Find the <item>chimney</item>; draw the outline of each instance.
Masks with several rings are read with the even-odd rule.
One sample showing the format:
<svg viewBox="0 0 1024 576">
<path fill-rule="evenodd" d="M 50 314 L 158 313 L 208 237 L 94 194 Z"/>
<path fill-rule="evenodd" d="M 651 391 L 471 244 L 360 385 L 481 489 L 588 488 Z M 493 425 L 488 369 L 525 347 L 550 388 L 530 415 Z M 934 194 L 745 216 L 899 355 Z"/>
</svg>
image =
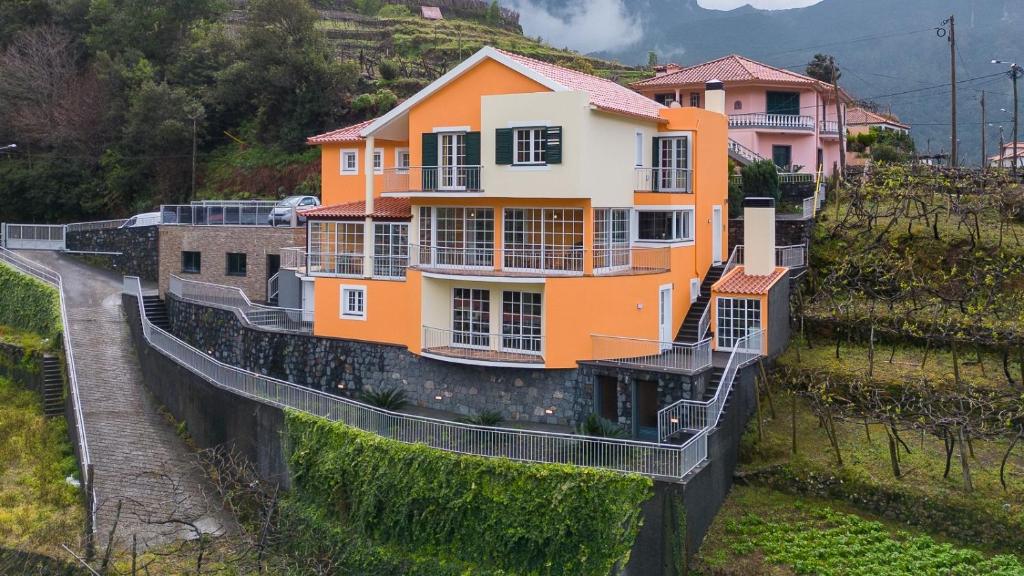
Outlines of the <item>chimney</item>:
<svg viewBox="0 0 1024 576">
<path fill-rule="evenodd" d="M 749 197 L 744 200 L 744 244 L 743 251 L 745 274 L 753 276 L 766 276 L 772 274 L 776 267 L 775 226 L 775 202 L 773 198 L 767 197 Z"/>
<path fill-rule="evenodd" d="M 725 114 L 725 90 L 723 81 L 712 79 L 705 83 L 705 108 L 709 111 Z"/>
</svg>

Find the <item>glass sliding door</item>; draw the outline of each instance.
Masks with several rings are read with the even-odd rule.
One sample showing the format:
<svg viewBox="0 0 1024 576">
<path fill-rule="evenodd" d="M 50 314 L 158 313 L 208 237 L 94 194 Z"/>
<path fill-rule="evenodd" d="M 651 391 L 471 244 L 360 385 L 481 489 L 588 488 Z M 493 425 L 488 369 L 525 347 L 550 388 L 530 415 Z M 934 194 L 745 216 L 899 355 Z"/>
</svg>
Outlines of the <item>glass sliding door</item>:
<svg viewBox="0 0 1024 576">
<path fill-rule="evenodd" d="M 490 292 L 485 289 L 454 288 L 452 308 L 453 313 L 452 324 L 453 331 L 452 338 L 452 345 L 475 348 L 490 348 Z"/>
<path fill-rule="evenodd" d="M 504 351 L 538 354 L 542 352 L 542 297 L 540 293 L 514 291 L 504 291 L 502 306 L 502 347 Z"/>
<path fill-rule="evenodd" d="M 440 188 L 444 190 L 462 190 L 466 188 L 466 135 L 462 133 L 442 133 L 439 139 L 439 149 Z"/>
</svg>

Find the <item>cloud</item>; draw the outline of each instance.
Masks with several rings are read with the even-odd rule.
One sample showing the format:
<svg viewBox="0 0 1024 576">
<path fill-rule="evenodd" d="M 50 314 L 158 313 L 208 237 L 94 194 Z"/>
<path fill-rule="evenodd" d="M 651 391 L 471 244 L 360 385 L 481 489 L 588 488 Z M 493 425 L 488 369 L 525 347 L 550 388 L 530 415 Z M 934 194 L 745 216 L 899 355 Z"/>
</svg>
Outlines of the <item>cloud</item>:
<svg viewBox="0 0 1024 576">
<path fill-rule="evenodd" d="M 568 47 L 586 53 L 619 49 L 635 43 L 643 37 L 643 28 L 639 20 L 629 12 L 623 0 L 571 0 L 555 14 L 537 0 L 511 0 L 506 4 L 520 13 L 520 21 L 525 31 L 532 36 L 540 36 L 551 45 Z"/>
<path fill-rule="evenodd" d="M 809 6 L 819 3 L 822 0 L 698 0 L 698 4 L 702 7 L 707 9 L 722 10 L 730 10 L 744 5 L 749 4 L 756 8 L 767 10 L 772 10 L 793 8 Z"/>
</svg>

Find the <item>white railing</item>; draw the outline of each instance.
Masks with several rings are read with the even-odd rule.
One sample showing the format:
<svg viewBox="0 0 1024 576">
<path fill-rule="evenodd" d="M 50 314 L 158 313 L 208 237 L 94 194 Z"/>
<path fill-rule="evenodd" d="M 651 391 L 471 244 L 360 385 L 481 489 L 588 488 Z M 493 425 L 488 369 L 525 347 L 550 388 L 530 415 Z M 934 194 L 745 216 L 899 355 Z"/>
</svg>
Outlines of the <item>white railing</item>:
<svg viewBox="0 0 1024 576">
<path fill-rule="evenodd" d="M 271 214 L 277 206 L 276 201 L 204 201 L 178 205 L 160 205 L 161 224 L 172 225 L 214 226 L 219 225 L 246 226 L 270 226 L 274 224 Z M 291 223 L 291 214 L 278 217 L 278 222 L 287 225 Z"/>
<path fill-rule="evenodd" d="M 830 120 L 822 120 L 819 125 L 819 131 L 824 134 L 831 134 L 838 135 L 839 131 L 839 126 L 838 121 Z"/>
<path fill-rule="evenodd" d="M 791 268 L 800 268 L 806 266 L 807 258 L 807 249 L 805 244 L 776 247 L 776 265 Z M 736 265 L 740 264 L 744 264 L 744 245 L 737 245 L 734 249 L 733 254 L 730 259 L 730 264 L 723 273 L 723 276 Z"/>
<path fill-rule="evenodd" d="M 780 184 L 799 183 L 814 182 L 815 174 L 800 172 L 779 172 L 779 180 Z"/>
<path fill-rule="evenodd" d="M 63 250 L 65 246 L 65 225 L 16 224 L 9 223 L 3 225 L 3 236 L 4 247 L 11 249 Z"/>
<path fill-rule="evenodd" d="M 815 196 L 811 196 L 804 199 L 802 203 L 802 218 L 806 220 L 814 218 L 815 212 Z"/>
<path fill-rule="evenodd" d="M 409 256 L 405 255 L 394 255 L 388 256 L 376 255 L 372 257 L 373 273 L 373 278 L 391 280 L 400 280 L 406 278 L 406 272 L 409 265 Z"/>
<path fill-rule="evenodd" d="M 640 368 L 676 371 L 691 374 L 699 372 L 711 366 L 712 358 L 711 339 L 704 339 L 692 344 L 602 335 L 592 335 L 592 361 L 608 361 Z"/>
<path fill-rule="evenodd" d="M 734 268 L 738 265 L 743 263 L 743 245 L 736 245 L 730 255 L 730 257 L 725 264 L 721 277 L 723 278 Z"/>
<path fill-rule="evenodd" d="M 66 225 L 66 232 L 76 232 L 120 228 L 128 219 L 115 219 L 113 220 L 108 220 L 88 222 L 71 223 Z"/>
<path fill-rule="evenodd" d="M 740 368 L 761 356 L 761 329 L 749 333 L 737 341 L 730 355 L 715 393 L 710 399 L 705 401 L 691 400 L 681 400 L 659 411 L 658 416 L 659 441 L 663 442 L 680 432 L 686 431 L 707 434 L 717 426 L 737 373 Z"/>
<path fill-rule="evenodd" d="M 62 336 L 68 379 L 68 386 L 74 419 L 73 425 L 75 430 L 83 490 L 86 495 L 86 504 L 92 532 L 96 531 L 97 496 L 92 475 L 92 461 L 87 438 L 77 374 L 77 370 L 69 325 L 66 302 L 61 274 L 4 248 L 0 247 L 0 260 L 19 272 L 33 277 L 56 288 L 58 293 L 62 326 Z"/>
<path fill-rule="evenodd" d="M 168 292 L 185 301 L 229 310 L 238 313 L 245 322 L 254 327 L 270 330 L 304 333 L 312 333 L 312 321 L 304 317 L 302 310 L 258 305 L 252 303 L 242 290 L 233 287 L 189 280 L 171 275 Z"/>
<path fill-rule="evenodd" d="M 585 261 L 591 259 L 593 275 L 654 274 L 668 272 L 671 268 L 671 253 L 669 248 L 640 248 L 628 247 L 589 249 L 572 246 L 536 246 L 528 248 L 514 248 L 496 249 L 490 246 L 482 247 L 444 247 L 412 245 L 410 249 L 410 263 L 413 267 L 432 272 L 464 274 L 524 275 L 555 276 L 562 275 L 579 276 L 585 273 Z"/>
<path fill-rule="evenodd" d="M 526 330 L 520 329 L 518 334 L 493 334 L 477 332 L 450 330 L 424 326 L 422 350 L 425 354 L 468 360 L 502 363 L 521 363 L 537 365 L 543 365 L 544 337 L 538 334 L 525 334 Z"/>
<path fill-rule="evenodd" d="M 698 340 L 702 340 L 706 337 L 710 327 L 710 313 L 711 303 L 710 299 L 704 310 L 699 321 L 697 336 Z"/>
<path fill-rule="evenodd" d="M 303 247 L 289 247 L 280 249 L 281 264 L 280 265 L 281 269 L 298 270 L 306 268 L 307 262 L 306 249 Z"/>
<path fill-rule="evenodd" d="M 729 138 L 728 149 L 747 161 L 749 163 L 765 160 L 765 157 L 735 140 Z"/>
<path fill-rule="evenodd" d="M 279 296 L 280 276 L 280 272 L 277 272 L 268 279 L 267 284 L 267 302 L 275 302 Z"/>
<path fill-rule="evenodd" d="M 425 192 L 475 192 L 483 190 L 481 176 L 482 166 L 432 166 L 420 167 L 395 168 L 383 169 L 384 178 L 382 191 L 386 193 Z"/>
<path fill-rule="evenodd" d="M 672 193 L 692 193 L 692 170 L 680 168 L 664 168 L 636 167 L 635 172 L 635 182 L 634 191 L 650 191 Z"/>
<path fill-rule="evenodd" d="M 307 258 L 306 273 L 312 276 L 322 275 L 327 276 L 358 277 L 363 277 L 364 271 L 364 262 L 365 258 L 363 253 L 329 253 L 309 252 Z"/>
<path fill-rule="evenodd" d="M 785 129 L 815 130 L 815 120 L 812 116 L 783 114 L 752 113 L 729 115 L 729 128 L 762 128 Z"/>
<path fill-rule="evenodd" d="M 137 298 L 144 336 L 149 345 L 189 371 L 199 375 L 217 387 L 271 406 L 293 409 L 347 425 L 394 440 L 406 443 L 420 443 L 440 450 L 489 457 L 500 457 L 525 462 L 564 464 L 605 469 L 626 473 L 636 473 L 658 478 L 681 479 L 700 465 L 707 457 L 707 436 L 699 433 L 682 445 L 676 445 L 555 433 L 543 431 L 480 426 L 388 411 L 225 364 L 200 351 L 149 322 L 143 309 L 141 284 L 137 277 L 124 277 L 124 292 Z"/>
</svg>

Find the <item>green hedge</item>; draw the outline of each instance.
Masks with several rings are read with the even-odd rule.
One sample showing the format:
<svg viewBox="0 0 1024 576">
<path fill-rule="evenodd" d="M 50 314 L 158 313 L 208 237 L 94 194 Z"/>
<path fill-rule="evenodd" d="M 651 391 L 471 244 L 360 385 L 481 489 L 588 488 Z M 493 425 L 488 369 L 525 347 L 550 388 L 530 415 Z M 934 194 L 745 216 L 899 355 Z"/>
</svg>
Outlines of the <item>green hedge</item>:
<svg viewBox="0 0 1024 576">
<path fill-rule="evenodd" d="M 481 569 L 528 575 L 582 575 L 607 576 L 615 566 L 626 562 L 641 525 L 640 505 L 653 494 L 651 479 L 561 465 L 535 465 L 449 453 L 424 446 L 399 443 L 337 423 L 289 411 L 287 418 L 287 432 L 294 496 L 317 509 L 330 511 L 330 520 L 362 534 L 379 545 L 401 548 L 412 555 L 461 562 Z"/>
<path fill-rule="evenodd" d="M 60 336 L 62 323 L 60 316 L 59 296 L 56 290 L 42 282 L 21 273 L 4 264 L 0 264 L 0 324 L 35 333 L 45 338 L 49 338 L 54 341 Z"/>
</svg>

